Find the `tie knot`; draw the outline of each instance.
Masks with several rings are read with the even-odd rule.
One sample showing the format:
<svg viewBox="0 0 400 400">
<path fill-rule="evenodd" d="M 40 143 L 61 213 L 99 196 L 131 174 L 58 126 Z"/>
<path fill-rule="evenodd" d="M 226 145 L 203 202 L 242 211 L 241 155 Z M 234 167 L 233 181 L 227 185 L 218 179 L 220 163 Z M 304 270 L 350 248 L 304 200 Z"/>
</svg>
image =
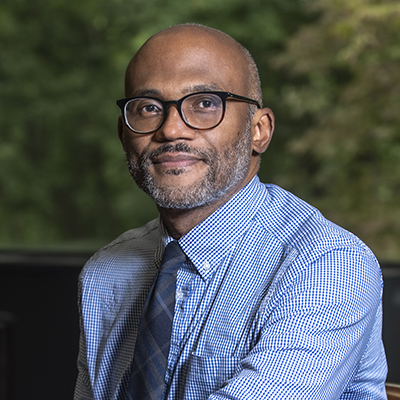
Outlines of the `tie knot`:
<svg viewBox="0 0 400 400">
<path fill-rule="evenodd" d="M 166 247 L 163 255 L 162 262 L 160 268 L 160 272 L 170 274 L 175 273 L 180 267 L 186 259 L 186 256 L 179 245 L 177 241 L 171 241 Z"/>
</svg>

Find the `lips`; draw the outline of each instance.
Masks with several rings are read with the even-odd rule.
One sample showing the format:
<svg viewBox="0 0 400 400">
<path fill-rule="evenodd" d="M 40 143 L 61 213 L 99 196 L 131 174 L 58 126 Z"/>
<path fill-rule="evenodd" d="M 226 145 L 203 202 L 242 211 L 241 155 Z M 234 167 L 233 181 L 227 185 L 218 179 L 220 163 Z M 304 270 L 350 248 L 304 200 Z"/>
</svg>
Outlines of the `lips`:
<svg viewBox="0 0 400 400">
<path fill-rule="evenodd" d="M 158 165 L 162 167 L 169 168 L 183 168 L 188 167 L 202 160 L 197 157 L 188 153 L 163 153 L 152 160 L 153 164 Z"/>
</svg>

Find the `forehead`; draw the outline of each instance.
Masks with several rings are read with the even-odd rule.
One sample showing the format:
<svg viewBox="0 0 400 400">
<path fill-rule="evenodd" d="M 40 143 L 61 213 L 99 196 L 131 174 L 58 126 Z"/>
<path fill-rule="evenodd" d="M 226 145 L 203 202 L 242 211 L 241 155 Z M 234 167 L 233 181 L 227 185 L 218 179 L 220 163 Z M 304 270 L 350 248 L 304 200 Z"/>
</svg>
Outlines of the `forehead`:
<svg viewBox="0 0 400 400">
<path fill-rule="evenodd" d="M 153 37 L 139 50 L 128 67 L 126 77 L 126 90 L 128 96 L 134 96 L 140 93 L 153 90 L 168 95 L 168 93 L 185 94 L 192 91 L 196 91 L 195 87 L 208 87 L 212 90 L 221 90 L 235 92 L 239 94 L 244 94 L 247 83 L 247 64 L 238 44 L 231 38 L 222 34 L 211 34 L 202 30 L 190 29 L 180 29 L 164 32 Z"/>
</svg>

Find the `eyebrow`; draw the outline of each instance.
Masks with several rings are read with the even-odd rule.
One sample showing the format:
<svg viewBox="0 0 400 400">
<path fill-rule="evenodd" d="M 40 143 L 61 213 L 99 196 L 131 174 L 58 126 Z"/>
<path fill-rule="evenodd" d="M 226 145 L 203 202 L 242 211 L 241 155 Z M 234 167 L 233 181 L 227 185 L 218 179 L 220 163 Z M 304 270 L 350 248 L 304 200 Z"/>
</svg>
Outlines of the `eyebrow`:
<svg viewBox="0 0 400 400">
<path fill-rule="evenodd" d="M 160 97 L 162 96 L 160 91 L 156 89 L 145 89 L 147 90 L 142 90 L 134 93 L 134 97 L 151 96 Z"/>
<path fill-rule="evenodd" d="M 200 92 L 216 91 L 220 91 L 222 90 L 220 86 L 214 83 L 210 83 L 212 84 L 203 84 L 190 86 L 187 88 L 183 90 L 183 94 L 193 93 Z"/>
<path fill-rule="evenodd" d="M 201 84 L 197 85 L 189 86 L 182 91 L 183 95 L 200 92 L 222 91 L 221 87 L 214 83 L 210 83 L 212 84 Z M 148 96 L 153 97 L 162 98 L 162 92 L 156 89 L 147 89 L 136 92 L 133 97 L 137 97 Z"/>
</svg>

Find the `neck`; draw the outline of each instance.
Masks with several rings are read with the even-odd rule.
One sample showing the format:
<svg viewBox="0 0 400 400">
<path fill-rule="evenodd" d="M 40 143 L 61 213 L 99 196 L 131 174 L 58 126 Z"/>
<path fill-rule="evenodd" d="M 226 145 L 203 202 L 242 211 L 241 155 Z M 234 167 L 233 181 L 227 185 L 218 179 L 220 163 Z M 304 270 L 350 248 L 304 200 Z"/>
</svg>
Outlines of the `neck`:
<svg viewBox="0 0 400 400">
<path fill-rule="evenodd" d="M 190 209 L 169 209 L 158 207 L 161 218 L 171 236 L 172 237 L 177 240 L 179 239 L 207 218 L 223 205 L 245 186 L 253 177 L 254 175 L 249 178 L 238 188 L 233 189 L 230 193 L 211 203 L 203 206 Z"/>
<path fill-rule="evenodd" d="M 166 209 L 159 207 L 158 208 L 161 218 L 171 236 L 177 240 L 187 233 L 196 226 L 211 215 L 215 211 L 225 203 L 226 199 L 208 205 L 190 209 L 181 210 L 175 209 Z"/>
</svg>

